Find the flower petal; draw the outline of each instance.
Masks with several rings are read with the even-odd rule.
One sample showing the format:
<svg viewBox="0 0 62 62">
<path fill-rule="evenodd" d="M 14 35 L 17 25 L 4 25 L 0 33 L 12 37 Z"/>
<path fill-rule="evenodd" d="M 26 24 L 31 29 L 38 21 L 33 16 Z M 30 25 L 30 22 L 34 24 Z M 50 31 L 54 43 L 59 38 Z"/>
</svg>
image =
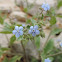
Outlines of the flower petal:
<svg viewBox="0 0 62 62">
<path fill-rule="evenodd" d="M 50 8 L 50 5 L 49 4 L 45 4 L 47 5 L 47 10 L 51 9 Z"/>
<path fill-rule="evenodd" d="M 46 6 L 44 9 L 46 12 L 48 10 Z"/>
<path fill-rule="evenodd" d="M 35 37 L 36 35 L 36 33 L 32 33 L 32 36 Z"/>
<path fill-rule="evenodd" d="M 15 30 L 13 30 L 12 33 L 15 34 L 18 32 Z"/>
<path fill-rule="evenodd" d="M 32 34 L 32 31 L 30 30 L 27 32 L 30 34 Z"/>
<path fill-rule="evenodd" d="M 39 30 L 36 30 L 36 31 L 37 36 L 40 32 Z"/>
<path fill-rule="evenodd" d="M 20 28 L 17 26 L 15 26 L 15 30 L 18 30 Z"/>
<path fill-rule="evenodd" d="M 34 29 L 38 29 L 38 26 L 36 25 L 35 24 Z"/>
<path fill-rule="evenodd" d="M 23 35 L 23 31 L 19 31 L 20 35 Z"/>
<path fill-rule="evenodd" d="M 15 35 L 17 38 L 21 35 L 17 32 Z"/>
<path fill-rule="evenodd" d="M 42 6 L 43 9 L 45 7 L 45 3 L 43 3 Z"/>
<path fill-rule="evenodd" d="M 30 29 L 33 30 L 33 26 L 31 26 Z"/>
<path fill-rule="evenodd" d="M 25 24 L 22 24 L 23 27 L 25 27 Z"/>
<path fill-rule="evenodd" d="M 42 8 L 46 11 L 50 9 L 50 5 L 48 4 L 43 3 Z"/>
<path fill-rule="evenodd" d="M 21 26 L 20 25 L 19 30 L 23 30 L 23 27 Z"/>
</svg>

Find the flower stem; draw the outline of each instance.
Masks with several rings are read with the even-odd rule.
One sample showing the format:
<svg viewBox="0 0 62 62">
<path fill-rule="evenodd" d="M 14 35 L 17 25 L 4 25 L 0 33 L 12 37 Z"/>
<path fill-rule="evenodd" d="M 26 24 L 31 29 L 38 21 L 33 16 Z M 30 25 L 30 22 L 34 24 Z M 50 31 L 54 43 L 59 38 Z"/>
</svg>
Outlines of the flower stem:
<svg viewBox="0 0 62 62">
<path fill-rule="evenodd" d="M 7 34 L 5 34 L 6 38 L 8 42 L 9 45 L 9 40 Z"/>
<path fill-rule="evenodd" d="M 23 47 L 24 57 L 24 62 L 29 62 L 25 51 L 25 48 L 22 41 L 21 40 L 22 49 Z"/>
<path fill-rule="evenodd" d="M 43 51 L 45 47 L 48 42 L 49 39 L 51 35 L 52 29 L 51 30 L 45 43 L 43 47 Z"/>
<path fill-rule="evenodd" d="M 34 46 L 34 47 L 38 53 L 38 55 L 40 62 L 41 62 L 41 58 L 40 54 L 41 56 L 41 51 L 37 49 L 36 44 L 35 46 L 35 36 L 34 39 L 33 37 L 34 41 L 32 41 L 32 42 Z"/>
</svg>

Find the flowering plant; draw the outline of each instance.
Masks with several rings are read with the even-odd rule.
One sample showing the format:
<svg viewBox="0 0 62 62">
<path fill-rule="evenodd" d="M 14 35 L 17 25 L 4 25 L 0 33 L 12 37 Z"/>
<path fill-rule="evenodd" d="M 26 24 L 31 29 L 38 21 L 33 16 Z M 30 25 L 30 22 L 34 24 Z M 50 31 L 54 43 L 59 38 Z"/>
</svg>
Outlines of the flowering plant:
<svg viewBox="0 0 62 62">
<path fill-rule="evenodd" d="M 58 28 L 55 24 L 56 24 L 56 17 L 57 16 L 54 11 L 53 13 L 54 10 L 50 7 L 50 5 L 45 3 L 43 4 L 42 5 L 40 9 L 38 9 L 42 12 L 38 14 L 40 15 L 38 17 L 38 15 L 34 17 L 33 15 L 31 18 L 28 19 L 26 16 L 26 23 L 24 24 L 18 24 L 14 22 L 10 21 L 10 24 L 4 22 L 4 20 L 0 15 L 1 23 L 2 24 L 4 24 L 4 27 L 2 31 L 0 31 L 0 33 L 9 34 L 13 34 L 13 35 L 10 39 L 9 45 L 7 45 L 11 48 L 2 48 L 1 46 L 0 51 L 1 52 L 0 56 L 3 54 L 13 55 L 14 56 L 10 59 L 7 58 L 7 57 L 2 61 L 5 62 L 5 61 L 8 62 L 8 61 L 11 62 L 17 62 L 15 61 L 22 59 L 20 58 L 24 58 L 23 61 L 24 62 L 30 62 L 28 56 L 27 57 L 28 53 L 26 51 L 26 45 L 28 45 L 28 42 L 31 41 L 32 41 L 33 44 L 35 48 L 38 53 L 38 58 L 36 59 L 40 60 L 37 62 L 53 62 L 53 57 L 51 57 L 59 54 L 62 53 L 62 52 L 56 53 L 55 54 L 51 53 L 55 46 L 54 45 L 54 41 L 51 37 L 50 39 L 51 36 L 56 34 L 62 32 L 62 29 Z M 43 45 L 43 46 L 42 50 L 40 46 L 41 38 L 45 38 L 45 34 L 43 30 L 43 27 L 41 27 L 46 25 L 45 21 L 46 23 L 46 19 L 50 25 L 49 26 L 49 27 L 51 30 L 47 39 Z M 12 51 L 12 47 L 14 43 L 17 39 L 18 42 L 19 40 L 22 46 L 23 51 L 23 55 L 22 53 L 13 53 Z M 44 10 L 46 13 L 47 14 L 43 14 Z M 62 44 L 60 44 L 61 45 L 62 47 Z M 29 56 L 31 56 L 30 54 Z"/>
</svg>

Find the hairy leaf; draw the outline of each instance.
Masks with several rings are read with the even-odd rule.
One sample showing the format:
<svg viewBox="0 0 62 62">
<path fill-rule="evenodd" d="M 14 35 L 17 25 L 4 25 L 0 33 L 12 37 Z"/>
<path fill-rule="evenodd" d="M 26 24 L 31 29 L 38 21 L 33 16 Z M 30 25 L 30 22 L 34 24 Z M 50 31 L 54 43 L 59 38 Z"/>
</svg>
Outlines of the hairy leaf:
<svg viewBox="0 0 62 62">
<path fill-rule="evenodd" d="M 52 16 L 50 21 L 49 21 L 51 25 L 54 25 L 56 22 L 56 17 L 54 16 Z"/>
<path fill-rule="evenodd" d="M 52 30 L 51 34 L 54 35 L 59 33 L 62 32 L 62 29 L 56 28 Z"/>
<path fill-rule="evenodd" d="M 10 39 L 10 45 L 11 45 L 15 42 L 16 38 L 14 34 Z"/>
<path fill-rule="evenodd" d="M 46 54 L 52 50 L 54 46 L 54 42 L 53 39 L 50 39 L 44 49 L 44 53 Z"/>
<path fill-rule="evenodd" d="M 40 46 L 40 36 L 36 37 L 35 38 L 35 44 L 39 50 Z"/>
</svg>

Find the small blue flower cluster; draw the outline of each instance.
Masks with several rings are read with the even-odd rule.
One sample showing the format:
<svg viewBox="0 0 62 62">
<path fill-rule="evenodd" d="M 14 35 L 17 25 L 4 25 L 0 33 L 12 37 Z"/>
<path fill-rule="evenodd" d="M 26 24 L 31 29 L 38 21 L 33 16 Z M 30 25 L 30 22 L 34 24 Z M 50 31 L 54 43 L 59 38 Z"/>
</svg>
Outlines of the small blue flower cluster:
<svg viewBox="0 0 62 62">
<path fill-rule="evenodd" d="M 50 10 L 50 5 L 48 4 L 43 3 L 43 5 L 41 7 L 46 11 Z"/>
<path fill-rule="evenodd" d="M 23 30 L 22 32 L 23 28 L 24 27 L 20 26 L 21 27 L 15 26 L 15 28 L 12 32 L 17 38 L 21 35 L 23 35 Z"/>
<path fill-rule="evenodd" d="M 22 24 L 22 26 L 18 27 L 18 26 L 15 26 L 15 29 L 13 30 L 13 33 L 18 38 L 20 35 L 23 35 L 23 27 L 25 27 L 25 24 Z M 33 37 L 35 37 L 36 35 L 39 35 L 40 31 L 38 30 L 38 26 L 36 25 L 35 26 L 31 26 L 29 32 L 27 33 L 32 34 Z M 50 7 L 49 4 L 45 4 L 44 2 L 43 5 L 41 6 L 46 11 L 50 9 Z M 22 27 L 22 26 L 24 26 Z"/>
<path fill-rule="evenodd" d="M 46 61 L 44 62 L 50 62 L 52 61 L 48 58 L 44 60 Z"/>
<path fill-rule="evenodd" d="M 17 38 L 21 36 L 19 35 L 23 35 L 23 28 L 24 27 L 20 26 L 21 27 L 15 26 L 15 28 L 12 32 Z M 35 27 L 31 26 L 29 32 L 27 33 L 32 34 L 33 37 L 39 34 L 41 32 L 38 30 L 38 26 L 37 25 L 33 26 Z M 24 24 L 23 26 L 25 26 Z"/>
<path fill-rule="evenodd" d="M 38 30 L 38 26 L 36 24 L 35 26 L 31 26 L 29 32 L 28 33 L 33 35 L 31 36 L 35 36 L 39 34 L 41 32 Z"/>
</svg>

